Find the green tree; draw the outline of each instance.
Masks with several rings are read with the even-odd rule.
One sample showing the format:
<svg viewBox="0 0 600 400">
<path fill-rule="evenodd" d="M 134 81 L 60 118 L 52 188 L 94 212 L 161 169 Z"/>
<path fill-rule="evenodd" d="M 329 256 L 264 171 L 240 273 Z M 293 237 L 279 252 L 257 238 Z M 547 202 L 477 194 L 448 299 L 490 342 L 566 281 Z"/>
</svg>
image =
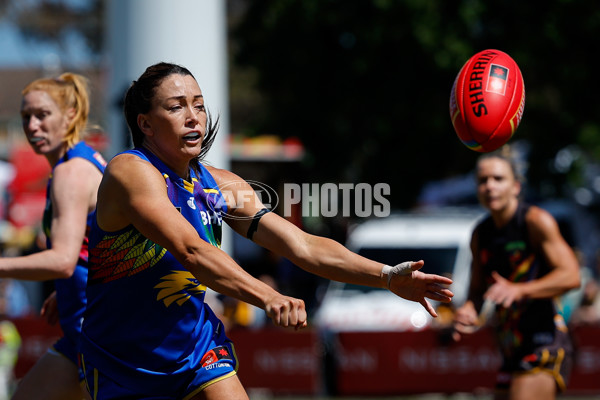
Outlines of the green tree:
<svg viewBox="0 0 600 400">
<path fill-rule="evenodd" d="M 93 53 L 99 55 L 102 50 L 104 4 L 104 0 L 88 0 L 75 5 L 70 2 L 62 0 L 40 0 L 25 3 L 17 0 L 0 0 L 0 16 L 11 19 L 19 28 L 26 38 L 32 40 L 43 41 L 63 45 L 66 32 L 75 31 L 82 35 Z"/>
<path fill-rule="evenodd" d="M 562 196 L 568 174 L 560 173 L 549 167 L 558 150 L 579 141 L 597 157 L 600 143 L 594 85 L 594 43 L 599 32 L 600 10 L 591 2 L 563 0 L 537 4 L 511 0 L 492 3 L 481 0 L 382 0 L 360 1 L 330 0 L 280 0 L 272 2 L 242 2 L 247 7 L 232 27 L 232 71 L 252 77 L 255 102 L 237 106 L 237 110 L 246 109 L 244 125 L 237 127 L 249 133 L 265 132 L 302 138 L 310 154 L 305 166 L 314 178 L 322 181 L 389 182 L 392 186 L 392 200 L 397 208 L 412 206 L 421 187 L 427 181 L 470 171 L 478 154 L 465 148 L 456 137 L 449 118 L 448 105 L 451 86 L 460 67 L 475 52 L 488 48 L 497 48 L 510 54 L 520 66 L 525 79 L 526 103 L 523 121 L 513 140 L 524 139 L 531 143 L 529 182 L 533 190 L 555 196 Z"/>
</svg>

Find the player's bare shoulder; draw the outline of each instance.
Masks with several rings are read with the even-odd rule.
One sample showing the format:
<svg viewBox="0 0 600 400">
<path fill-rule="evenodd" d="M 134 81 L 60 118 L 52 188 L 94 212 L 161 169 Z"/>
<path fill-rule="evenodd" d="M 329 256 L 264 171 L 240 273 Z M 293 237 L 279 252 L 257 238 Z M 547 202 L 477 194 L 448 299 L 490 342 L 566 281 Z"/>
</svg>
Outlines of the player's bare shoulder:
<svg viewBox="0 0 600 400">
<path fill-rule="evenodd" d="M 141 165 L 146 164 L 151 165 L 148 161 L 144 160 L 138 156 L 130 153 L 121 153 L 112 158 L 108 164 L 106 169 L 111 169 L 116 170 L 114 169 L 128 168 L 133 165 L 137 164 Z"/>
<path fill-rule="evenodd" d="M 248 191 L 252 192 L 252 190 L 247 182 L 242 178 L 236 174 L 228 170 L 207 166 L 207 169 L 214 179 L 222 193 L 227 198 L 228 205 L 232 199 L 238 198 L 237 194 L 241 191 L 247 192 Z"/>
<path fill-rule="evenodd" d="M 101 173 L 93 164 L 81 157 L 75 157 L 57 165 L 53 171 L 53 179 L 55 182 L 64 180 L 72 184 L 74 182 L 79 183 L 93 178 L 94 177 L 101 177 Z"/>
<path fill-rule="evenodd" d="M 115 156 L 108 164 L 105 173 L 105 181 L 111 182 L 115 181 L 120 183 L 122 185 L 130 186 L 139 183 L 143 184 L 147 179 L 159 179 L 164 180 L 159 170 L 154 167 L 151 163 L 133 154 L 123 153 Z"/>
<path fill-rule="evenodd" d="M 545 238 L 551 237 L 556 235 L 560 235 L 558 224 L 554 217 L 547 211 L 537 206 L 531 206 L 525 216 L 525 221 L 531 236 L 536 242 Z"/>
<path fill-rule="evenodd" d="M 210 172 L 218 186 L 228 206 L 230 215 L 236 214 L 239 216 L 249 216 L 253 215 L 264 206 L 257 197 L 251 185 L 241 177 L 230 171 L 209 166 L 206 166 L 207 170 Z"/>
<path fill-rule="evenodd" d="M 215 180 L 215 181 L 220 188 L 228 187 L 228 186 L 236 183 L 240 183 L 245 182 L 243 178 L 232 172 L 228 170 L 214 167 L 214 166 L 205 165 L 205 167 Z"/>
<path fill-rule="evenodd" d="M 525 216 L 527 224 L 530 226 L 542 226 L 548 224 L 556 224 L 556 221 L 550 212 L 549 212 L 544 209 L 534 205 L 531 205 Z"/>
</svg>

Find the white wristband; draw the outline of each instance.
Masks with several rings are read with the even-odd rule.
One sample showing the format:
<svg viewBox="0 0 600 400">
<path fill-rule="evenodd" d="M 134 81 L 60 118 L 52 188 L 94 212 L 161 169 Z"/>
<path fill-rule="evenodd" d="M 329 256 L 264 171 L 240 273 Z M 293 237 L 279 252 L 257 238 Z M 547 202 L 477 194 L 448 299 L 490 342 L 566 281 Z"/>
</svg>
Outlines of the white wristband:
<svg viewBox="0 0 600 400">
<path fill-rule="evenodd" d="M 393 275 L 408 275 L 412 273 L 412 261 L 408 261 L 401 263 L 394 266 L 384 265 L 381 271 L 381 277 L 387 274 L 387 288 L 390 289 L 391 280 Z"/>
</svg>

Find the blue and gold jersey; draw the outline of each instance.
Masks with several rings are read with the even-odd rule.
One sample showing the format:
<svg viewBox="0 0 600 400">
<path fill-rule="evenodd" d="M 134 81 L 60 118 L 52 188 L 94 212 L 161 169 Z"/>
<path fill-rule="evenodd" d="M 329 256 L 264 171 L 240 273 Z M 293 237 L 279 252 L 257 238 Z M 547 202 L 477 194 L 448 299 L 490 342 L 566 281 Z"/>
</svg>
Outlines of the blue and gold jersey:
<svg viewBox="0 0 600 400">
<path fill-rule="evenodd" d="M 60 323 L 65 337 L 69 338 L 73 343 L 77 343 L 81 328 L 81 321 L 86 302 L 85 291 L 88 272 L 88 237 L 93 213 L 89 213 L 87 219 L 86 234 L 82 243 L 78 263 L 72 276 L 66 279 L 55 279 L 55 285 Z M 104 172 L 107 163 L 101 155 L 84 142 L 79 142 L 73 147 L 67 150 L 66 154 L 61 158 L 53 168 L 47 183 L 46 204 L 42 224 L 43 229 L 47 239 L 47 247 L 51 249 L 52 245 L 50 231 L 53 211 L 50 193 L 50 188 L 52 184 L 54 169 L 62 163 L 74 158 L 83 158 L 97 167 L 100 172 Z"/>
<path fill-rule="evenodd" d="M 87 290 L 88 306 L 84 320 L 82 340 L 82 359 L 119 384 L 132 387 L 148 385 L 147 375 L 180 375 L 196 368 L 207 351 L 217 345 L 216 338 L 224 338 L 222 324 L 204 302 L 206 286 L 200 282 L 166 249 L 146 238 L 132 224 L 117 232 L 104 232 L 94 220 L 90 237 L 89 277 Z M 142 148 L 126 151 L 149 162 L 160 171 L 165 180 L 168 196 L 174 206 L 197 231 L 200 239 L 220 248 L 222 221 L 222 213 L 226 212 L 225 202 L 213 178 L 199 162 L 196 168 L 190 168 L 191 183 L 182 179 L 150 152 Z"/>
</svg>

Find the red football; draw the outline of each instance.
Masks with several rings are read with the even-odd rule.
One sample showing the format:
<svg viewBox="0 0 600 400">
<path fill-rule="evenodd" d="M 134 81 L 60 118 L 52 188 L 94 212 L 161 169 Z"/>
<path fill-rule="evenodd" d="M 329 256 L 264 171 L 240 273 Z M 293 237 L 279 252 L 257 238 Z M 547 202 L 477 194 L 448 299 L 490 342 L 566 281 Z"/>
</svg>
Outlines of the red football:
<svg viewBox="0 0 600 400">
<path fill-rule="evenodd" d="M 470 149 L 480 152 L 489 152 L 497 149 L 506 143 L 514 134 L 522 118 L 525 102 L 525 93 L 523 77 L 517 63 L 507 54 L 499 50 L 489 49 L 480 52 L 471 57 L 464 65 L 456 77 L 452 89 L 450 99 L 450 114 L 453 126 L 460 140 Z"/>
</svg>

